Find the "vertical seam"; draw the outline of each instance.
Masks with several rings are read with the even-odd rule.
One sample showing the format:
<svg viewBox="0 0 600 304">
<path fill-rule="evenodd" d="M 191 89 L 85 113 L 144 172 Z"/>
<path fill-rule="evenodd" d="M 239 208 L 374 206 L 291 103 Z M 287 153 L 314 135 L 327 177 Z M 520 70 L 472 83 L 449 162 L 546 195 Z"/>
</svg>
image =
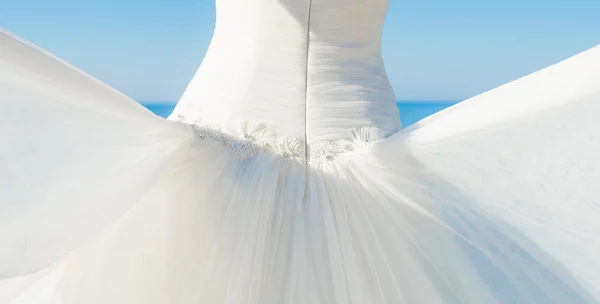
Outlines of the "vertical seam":
<svg viewBox="0 0 600 304">
<path fill-rule="evenodd" d="M 311 23 L 312 5 L 312 0 L 309 0 L 308 7 L 308 11 L 306 31 L 306 46 L 305 67 L 305 71 L 304 106 L 304 129 L 305 161 L 309 162 L 309 156 L 307 136 L 308 131 L 307 120 L 307 115 L 308 109 L 307 111 L 308 104 L 307 106 L 308 94 L 308 82 L 309 78 L 308 74 L 309 64 L 310 42 Z"/>
<path fill-rule="evenodd" d="M 308 188 L 310 177 L 309 151 L 307 131 L 308 131 L 307 120 L 307 112 L 308 104 L 307 106 L 308 94 L 308 82 L 309 78 L 308 74 L 309 64 L 310 42 L 311 26 L 312 0 L 308 0 L 308 11 L 306 29 L 306 46 L 305 69 L 305 86 L 304 90 L 305 94 L 304 99 L 304 141 L 305 161 L 304 159 L 305 167 L 305 176 L 304 195 L 303 199 L 304 207 L 307 207 L 308 193 Z"/>
</svg>

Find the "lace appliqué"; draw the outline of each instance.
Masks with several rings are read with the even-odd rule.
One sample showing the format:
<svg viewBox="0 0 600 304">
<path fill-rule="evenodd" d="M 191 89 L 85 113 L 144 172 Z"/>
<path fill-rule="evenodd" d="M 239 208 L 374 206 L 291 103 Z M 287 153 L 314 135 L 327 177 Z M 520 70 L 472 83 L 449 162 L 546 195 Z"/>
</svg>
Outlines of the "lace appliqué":
<svg viewBox="0 0 600 304">
<path fill-rule="evenodd" d="M 359 149 L 380 141 L 385 138 L 379 129 L 372 127 L 353 128 L 350 132 L 352 140 L 328 141 L 319 141 L 314 143 L 309 146 L 310 156 L 313 158 L 323 157 L 328 160 L 332 160 L 337 156 L 341 154 L 357 151 Z"/>
<path fill-rule="evenodd" d="M 241 136 L 236 136 L 223 131 L 219 125 L 199 121 L 193 122 L 186 120 L 184 116 L 178 115 L 177 120 L 189 126 L 197 135 L 201 140 L 208 139 L 220 142 L 228 151 L 237 157 L 244 160 L 252 157 L 262 152 L 269 151 L 275 152 L 285 158 L 294 158 L 301 159 L 305 156 L 303 142 L 297 138 L 289 136 L 278 136 L 267 126 L 263 124 L 258 124 L 245 121 L 241 123 L 239 130 L 235 130 L 233 133 L 244 134 Z M 354 152 L 362 146 L 366 146 L 381 140 L 385 138 L 378 129 L 373 127 L 364 127 L 351 130 L 352 140 L 328 141 L 319 141 L 309 145 L 309 154 L 311 158 L 319 158 L 323 157 L 327 160 L 332 160 L 337 156 L 344 153 Z"/>
</svg>

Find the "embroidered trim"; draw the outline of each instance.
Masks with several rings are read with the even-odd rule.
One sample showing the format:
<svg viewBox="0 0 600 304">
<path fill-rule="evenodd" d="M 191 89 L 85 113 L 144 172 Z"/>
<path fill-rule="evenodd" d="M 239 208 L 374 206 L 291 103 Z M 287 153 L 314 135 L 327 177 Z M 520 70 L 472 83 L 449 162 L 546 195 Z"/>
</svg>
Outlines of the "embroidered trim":
<svg viewBox="0 0 600 304">
<path fill-rule="evenodd" d="M 239 130 L 243 137 L 234 136 L 223 131 L 221 126 L 207 122 L 197 121 L 191 122 L 181 115 L 177 115 L 177 120 L 189 126 L 197 135 L 201 140 L 208 139 L 214 140 L 219 142 L 231 153 L 237 157 L 244 160 L 252 157 L 262 152 L 269 151 L 275 152 L 285 158 L 294 158 L 301 159 L 305 156 L 303 142 L 297 138 L 289 136 L 278 136 L 267 126 L 263 124 L 257 124 L 246 121 L 242 122 Z M 352 140 L 327 141 L 318 141 L 308 146 L 309 151 L 308 155 L 312 158 L 323 158 L 327 160 L 332 160 L 337 156 L 341 154 L 353 152 L 360 148 L 377 142 L 385 138 L 380 130 L 374 127 L 353 128 L 350 132 Z"/>
</svg>

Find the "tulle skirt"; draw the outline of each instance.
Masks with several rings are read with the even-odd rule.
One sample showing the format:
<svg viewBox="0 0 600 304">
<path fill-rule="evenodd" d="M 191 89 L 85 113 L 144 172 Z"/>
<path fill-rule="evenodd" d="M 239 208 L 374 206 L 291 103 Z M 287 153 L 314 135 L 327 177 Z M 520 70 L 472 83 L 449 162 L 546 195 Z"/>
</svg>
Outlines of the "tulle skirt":
<svg viewBox="0 0 600 304">
<path fill-rule="evenodd" d="M 595 77 L 600 67 L 600 48 L 595 48 L 540 72 L 452 107 L 377 143 L 356 143 L 359 148 L 331 159 L 314 159 L 307 163 L 267 151 L 243 160 L 228 152 L 218 140 L 200 138 L 191 126 L 158 118 L 139 105 L 71 67 L 5 33 L 0 33 L 0 280 L 0 303 L 79 304 L 247 303 L 251 304 L 441 303 L 600 303 L 600 156 L 600 84 Z"/>
</svg>

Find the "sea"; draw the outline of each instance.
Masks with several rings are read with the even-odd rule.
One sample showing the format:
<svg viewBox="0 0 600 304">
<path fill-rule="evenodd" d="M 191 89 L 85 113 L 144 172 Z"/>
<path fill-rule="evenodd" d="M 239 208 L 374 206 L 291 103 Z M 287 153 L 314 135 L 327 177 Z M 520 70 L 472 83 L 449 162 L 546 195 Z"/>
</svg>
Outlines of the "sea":
<svg viewBox="0 0 600 304">
<path fill-rule="evenodd" d="M 400 114 L 400 118 L 404 127 L 411 125 L 420 120 L 435 113 L 458 103 L 453 101 L 399 101 L 397 104 Z M 172 112 L 175 105 L 173 102 L 142 102 L 143 105 L 156 114 L 163 117 L 167 117 Z"/>
</svg>

